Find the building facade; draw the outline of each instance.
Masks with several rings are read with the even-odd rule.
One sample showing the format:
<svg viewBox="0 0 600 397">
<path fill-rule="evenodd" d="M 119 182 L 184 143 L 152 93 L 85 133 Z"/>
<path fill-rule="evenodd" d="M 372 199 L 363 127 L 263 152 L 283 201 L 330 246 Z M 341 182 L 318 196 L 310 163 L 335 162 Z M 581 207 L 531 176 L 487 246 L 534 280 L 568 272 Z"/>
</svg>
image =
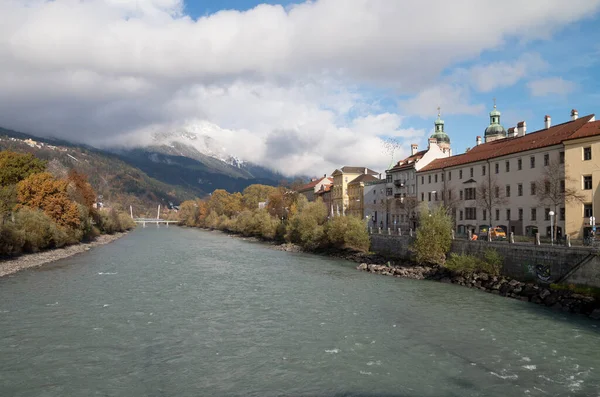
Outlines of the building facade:
<svg viewBox="0 0 600 397">
<path fill-rule="evenodd" d="M 331 174 L 333 178 L 332 193 L 332 202 L 335 211 L 341 213 L 339 214 L 344 215 L 349 205 L 348 184 L 361 175 L 377 176 L 380 174 L 366 167 L 360 167 L 344 166 L 343 168 L 337 169 Z"/>
<path fill-rule="evenodd" d="M 349 215 L 361 218 L 366 216 L 364 209 L 365 199 L 365 183 L 370 183 L 376 181 L 380 181 L 380 179 L 372 175 L 367 174 L 363 174 L 348 183 L 348 205 L 346 215 Z"/>
<path fill-rule="evenodd" d="M 329 178 L 325 175 L 321 178 L 312 178 L 310 182 L 304 185 L 297 190 L 300 194 L 304 195 L 309 201 L 315 201 L 316 197 L 316 193 L 325 187 L 329 186 L 333 184 L 333 178 Z"/>
<path fill-rule="evenodd" d="M 485 233 L 490 226 L 498 226 L 517 235 L 532 235 L 538 232 L 543 235 L 550 235 L 552 220 L 558 237 L 568 234 L 575 239 L 583 237 L 586 216 L 593 214 L 593 193 L 598 185 L 598 176 L 593 165 L 594 155 L 600 156 L 600 148 L 594 142 L 600 143 L 600 126 L 592 114 L 578 119 L 576 112 L 572 112 L 570 121 L 554 126 L 550 125 L 550 117 L 546 116 L 544 129 L 527 134 L 525 121 L 518 123 L 517 127 L 506 131 L 500 122 L 500 113 L 495 106 L 490 115 L 490 124 L 485 130 L 485 143 L 477 136 L 475 146 L 463 154 L 435 160 L 417 172 L 418 202 L 433 206 L 444 204 L 453 214 L 457 233 Z"/>
</svg>

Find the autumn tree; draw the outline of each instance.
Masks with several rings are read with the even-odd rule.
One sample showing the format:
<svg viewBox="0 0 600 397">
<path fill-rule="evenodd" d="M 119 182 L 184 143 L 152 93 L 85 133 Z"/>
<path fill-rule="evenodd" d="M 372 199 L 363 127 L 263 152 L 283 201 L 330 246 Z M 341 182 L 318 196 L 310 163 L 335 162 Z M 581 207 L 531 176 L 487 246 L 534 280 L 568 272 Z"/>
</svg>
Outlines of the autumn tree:
<svg viewBox="0 0 600 397">
<path fill-rule="evenodd" d="M 558 214 L 559 208 L 570 202 L 577 201 L 584 202 L 585 196 L 579 193 L 579 190 L 572 187 L 576 185 L 576 181 L 572 178 L 567 176 L 564 165 L 555 160 L 553 160 L 545 167 L 541 176 L 536 182 L 536 194 L 539 205 L 551 207 L 556 215 L 552 226 L 556 237 L 556 228 L 558 220 Z"/>
<path fill-rule="evenodd" d="M 423 264 L 429 264 L 444 265 L 446 258 L 446 254 L 450 251 L 452 240 L 452 220 L 448 213 L 448 211 L 443 205 L 430 210 L 424 206 L 419 213 L 419 227 L 416 232 L 416 237 L 410 248 L 414 252 L 416 263 Z"/>
<path fill-rule="evenodd" d="M 266 202 L 271 194 L 276 191 L 276 188 L 272 186 L 258 184 L 254 184 L 247 187 L 242 193 L 243 197 L 242 201 L 245 208 L 252 210 L 258 208 L 258 204 L 261 202 Z"/>
<path fill-rule="evenodd" d="M 96 200 L 96 194 L 88 180 L 88 176 L 71 168 L 66 179 L 69 181 L 69 190 L 70 196 L 74 201 L 79 203 L 91 210 Z"/>
<path fill-rule="evenodd" d="M 79 210 L 76 203 L 69 199 L 68 190 L 69 181 L 65 180 L 57 180 L 49 173 L 45 172 L 31 175 L 17 184 L 17 196 L 20 205 L 35 209 L 40 209 L 56 222 L 60 226 L 76 229 L 80 227 L 81 223 Z"/>
<path fill-rule="evenodd" d="M 207 203 L 208 208 L 209 212 L 214 211 L 218 215 L 225 215 L 230 217 L 242 211 L 242 195 L 238 192 L 231 194 L 226 191 L 222 189 L 217 189 L 211 194 L 210 198 Z"/>
<path fill-rule="evenodd" d="M 492 224 L 492 211 L 497 208 L 508 203 L 508 200 L 505 194 L 504 189 L 500 187 L 496 179 L 491 176 L 476 186 L 476 201 L 477 207 L 482 208 L 489 215 L 490 227 Z M 488 240 L 491 240 L 491 233 L 488 232 Z"/>
<path fill-rule="evenodd" d="M 297 210 L 297 204 L 299 197 L 298 193 L 285 187 L 280 186 L 269 195 L 267 209 L 270 214 L 280 219 L 292 217 Z"/>
<path fill-rule="evenodd" d="M 0 151 L 0 187 L 14 185 L 30 176 L 30 175 L 43 172 L 46 167 L 46 162 L 38 159 L 30 154 L 21 154 L 10 151 Z"/>
</svg>

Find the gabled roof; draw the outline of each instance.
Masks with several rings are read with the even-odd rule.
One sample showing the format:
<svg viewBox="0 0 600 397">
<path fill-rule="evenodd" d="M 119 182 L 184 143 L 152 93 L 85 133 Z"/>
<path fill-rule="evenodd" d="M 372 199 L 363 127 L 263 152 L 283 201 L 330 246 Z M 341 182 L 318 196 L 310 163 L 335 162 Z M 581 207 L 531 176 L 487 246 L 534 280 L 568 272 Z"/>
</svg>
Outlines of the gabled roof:
<svg viewBox="0 0 600 397">
<path fill-rule="evenodd" d="M 434 160 L 429 164 L 421 169 L 421 171 L 429 171 L 456 166 L 504 156 L 516 153 L 557 145 L 567 140 L 582 137 L 596 135 L 600 135 L 600 124 L 598 121 L 590 122 L 594 116 L 593 114 L 581 118 L 527 134 L 523 136 L 506 138 L 496 140 L 476 146 L 464 154 Z"/>
<path fill-rule="evenodd" d="M 320 195 L 331 191 L 332 185 L 328 185 L 323 188 L 325 189 L 319 190 L 314 194 Z"/>
<path fill-rule="evenodd" d="M 298 192 L 308 191 L 309 190 L 314 189 L 315 186 L 320 183 L 326 179 L 331 185 L 333 182 L 333 178 L 322 177 L 322 178 L 312 181 L 302 186 L 298 189 Z"/>
<path fill-rule="evenodd" d="M 361 175 L 349 182 L 349 186 L 351 184 L 355 184 L 363 182 L 367 182 L 379 180 L 379 178 L 375 177 L 376 176 L 365 174 L 363 174 Z"/>
<path fill-rule="evenodd" d="M 422 150 L 404 159 L 399 161 L 395 166 L 385 172 L 391 172 L 405 169 L 413 167 L 415 163 L 423 157 L 427 151 L 428 150 Z"/>
<path fill-rule="evenodd" d="M 345 166 L 340 169 L 336 169 L 332 175 L 336 174 L 337 173 L 360 174 L 379 175 L 379 173 L 366 167 Z"/>
</svg>

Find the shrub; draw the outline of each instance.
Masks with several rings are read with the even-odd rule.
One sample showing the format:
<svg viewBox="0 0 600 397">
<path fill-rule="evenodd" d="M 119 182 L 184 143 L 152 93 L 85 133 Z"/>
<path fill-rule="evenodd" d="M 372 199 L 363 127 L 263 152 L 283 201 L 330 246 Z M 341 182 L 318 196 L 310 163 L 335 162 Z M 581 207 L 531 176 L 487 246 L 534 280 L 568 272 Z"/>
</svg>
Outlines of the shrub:
<svg viewBox="0 0 600 397">
<path fill-rule="evenodd" d="M 22 230 L 18 230 L 13 223 L 8 223 L 4 224 L 0 224 L 0 256 L 12 256 L 21 254 L 25 243 L 25 234 Z"/>
<path fill-rule="evenodd" d="M 430 211 L 426 208 L 420 211 L 419 220 L 419 226 L 416 232 L 416 237 L 411 247 L 414 253 L 416 262 L 420 264 L 428 263 L 439 265 L 443 265 L 446 260 L 446 255 L 449 251 L 451 247 L 452 237 L 452 220 L 445 207 L 441 206 Z"/>
<path fill-rule="evenodd" d="M 326 243 L 324 225 L 327 219 L 327 208 L 323 205 L 322 201 L 310 202 L 303 200 L 298 200 L 298 210 L 290 219 L 287 226 L 286 240 L 295 243 L 300 244 L 304 249 L 312 250 L 322 246 Z"/>
<path fill-rule="evenodd" d="M 472 255 L 451 253 L 444 266 L 455 273 L 468 276 L 474 273 L 481 273 L 481 272 L 496 276 L 500 274 L 502 267 L 503 260 L 499 253 L 493 249 L 486 249 L 482 258 Z"/>
<path fill-rule="evenodd" d="M 330 245 L 336 248 L 349 248 L 365 252 L 368 251 L 370 244 L 370 240 L 367 229 L 367 226 L 361 218 L 350 216 L 346 216 L 342 217 L 335 217 L 326 225 L 326 234 L 328 242 Z"/>
<path fill-rule="evenodd" d="M 15 214 L 15 218 L 14 227 L 17 231 L 21 231 L 24 237 L 23 239 L 22 252 L 37 252 L 44 249 L 57 247 L 61 247 L 71 242 L 69 238 L 67 230 L 57 225 L 50 217 L 40 210 L 35 210 L 23 208 Z"/>
</svg>

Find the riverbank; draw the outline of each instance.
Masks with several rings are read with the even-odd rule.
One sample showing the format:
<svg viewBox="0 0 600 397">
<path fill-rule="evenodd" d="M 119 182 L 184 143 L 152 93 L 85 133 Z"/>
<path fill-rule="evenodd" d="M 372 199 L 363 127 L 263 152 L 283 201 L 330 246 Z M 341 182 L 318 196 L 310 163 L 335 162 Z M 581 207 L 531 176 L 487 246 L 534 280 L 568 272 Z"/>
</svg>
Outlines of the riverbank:
<svg viewBox="0 0 600 397">
<path fill-rule="evenodd" d="M 128 233 L 116 233 L 111 235 L 101 235 L 90 242 L 73 245 L 62 248 L 35 253 L 22 255 L 18 257 L 5 260 L 0 260 L 0 278 L 9 275 L 25 269 L 42 266 L 42 265 L 70 257 L 89 250 L 95 247 L 107 244 L 116 240 Z"/>
</svg>

